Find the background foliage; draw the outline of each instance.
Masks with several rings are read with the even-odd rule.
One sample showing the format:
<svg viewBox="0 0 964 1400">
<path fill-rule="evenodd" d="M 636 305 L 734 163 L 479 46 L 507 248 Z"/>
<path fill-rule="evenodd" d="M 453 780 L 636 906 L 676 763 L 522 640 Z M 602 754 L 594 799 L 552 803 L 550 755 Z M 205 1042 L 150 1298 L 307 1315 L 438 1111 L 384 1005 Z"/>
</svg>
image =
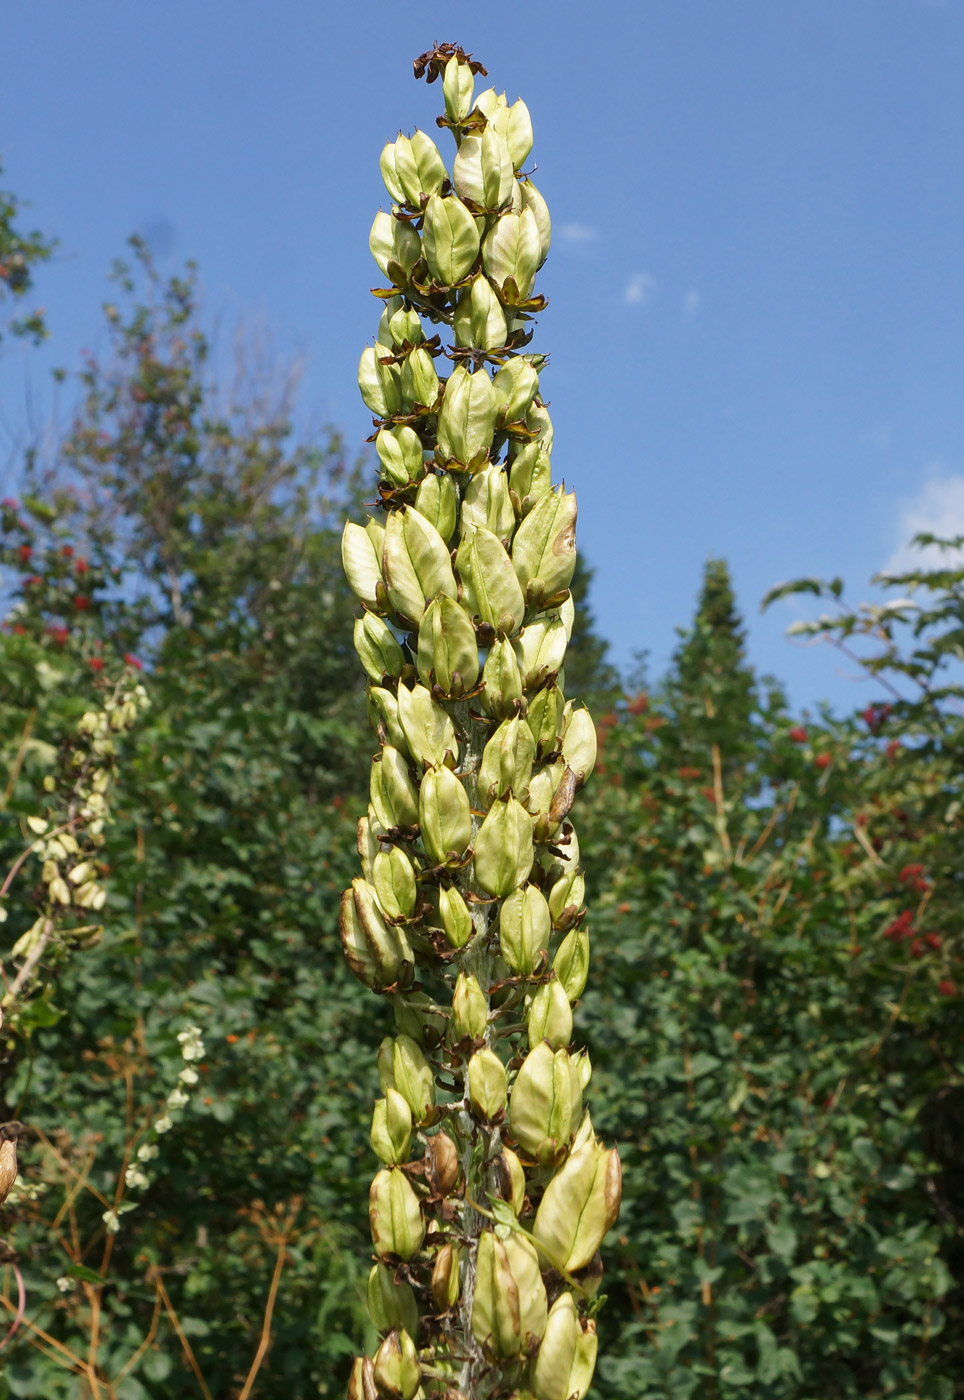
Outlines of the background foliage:
<svg viewBox="0 0 964 1400">
<path fill-rule="evenodd" d="M 0 642 L 0 874 L 22 855 L 66 736 L 125 666 L 142 664 L 152 705 L 120 752 L 102 870 L 109 894 L 96 947 L 64 945 L 28 1001 L 9 1008 L 0 1049 L 2 1114 L 29 1122 L 24 1178 L 2 1220 L 27 1285 L 27 1318 L 7 1347 L 0 1397 L 335 1396 L 365 1330 L 367 1133 L 375 1046 L 386 1029 L 341 965 L 336 898 L 354 871 L 354 819 L 364 808 L 370 741 L 350 639 L 352 608 L 338 558 L 341 517 L 365 484 L 333 436 L 305 445 L 290 431 L 291 384 L 243 356 L 227 389 L 213 370 L 197 311 L 192 270 L 165 283 L 137 244 L 106 309 L 110 353 L 80 370 L 77 416 L 53 457 L 27 456 L 18 501 L 2 505 L 2 562 L 9 609 Z M 598 1394 L 628 1400 L 748 1391 L 772 1397 L 950 1397 L 964 1392 L 960 1345 L 964 1249 L 961 943 L 964 573 L 951 567 L 900 579 L 901 605 L 872 613 L 848 612 L 839 585 L 802 584 L 837 610 L 815 625 L 862 662 L 876 698 L 853 716 L 793 717 L 777 684 L 751 674 L 725 564 L 713 560 L 670 672 L 646 693 L 624 695 L 584 603 L 568 666 L 568 690 L 589 697 L 600 720 L 601 762 L 584 804 L 579 837 L 593 892 L 594 979 L 578 1013 L 593 1054 L 596 1130 L 619 1141 L 625 1169 L 624 1213 L 610 1244 Z M 10 886 L 2 956 L 32 920 L 38 872 L 27 860 Z M 194 1025 L 204 1041 L 196 1064 L 177 1037 Z M 17 1290 L 6 1266 L 3 1299 L 12 1317 Z"/>
</svg>

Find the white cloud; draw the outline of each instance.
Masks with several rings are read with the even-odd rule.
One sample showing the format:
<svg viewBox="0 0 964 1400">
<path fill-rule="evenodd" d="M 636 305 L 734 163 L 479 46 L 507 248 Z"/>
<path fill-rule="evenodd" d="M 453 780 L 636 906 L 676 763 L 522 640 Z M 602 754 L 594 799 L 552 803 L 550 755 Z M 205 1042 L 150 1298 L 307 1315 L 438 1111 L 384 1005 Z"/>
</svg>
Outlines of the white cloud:
<svg viewBox="0 0 964 1400">
<path fill-rule="evenodd" d="M 560 226 L 557 231 L 557 237 L 564 243 L 572 247 L 583 247 L 594 242 L 598 236 L 598 230 L 592 226 L 576 223 L 567 223 Z"/>
<path fill-rule="evenodd" d="M 701 294 L 697 289 L 691 288 L 686 291 L 683 298 L 683 307 L 684 313 L 688 318 L 692 318 L 696 316 L 701 306 Z"/>
<path fill-rule="evenodd" d="M 652 301 L 656 290 L 656 281 L 649 273 L 640 272 L 633 275 L 626 287 L 623 296 L 624 302 L 629 305 L 644 305 Z"/>
<path fill-rule="evenodd" d="M 897 545 L 885 567 L 885 572 L 898 572 L 939 563 L 964 563 L 964 550 L 958 558 L 934 549 L 923 550 L 908 543 L 917 533 L 928 533 L 944 537 L 964 535 L 964 474 L 943 473 L 939 475 L 935 474 L 925 482 L 917 495 L 901 501 L 896 529 Z"/>
</svg>

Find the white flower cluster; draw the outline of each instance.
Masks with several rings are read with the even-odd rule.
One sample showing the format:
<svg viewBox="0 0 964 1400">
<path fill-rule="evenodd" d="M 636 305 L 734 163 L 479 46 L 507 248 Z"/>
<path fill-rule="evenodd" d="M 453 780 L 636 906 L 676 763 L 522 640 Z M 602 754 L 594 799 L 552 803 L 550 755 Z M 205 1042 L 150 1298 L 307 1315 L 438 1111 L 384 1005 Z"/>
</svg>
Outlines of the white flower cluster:
<svg viewBox="0 0 964 1400">
<path fill-rule="evenodd" d="M 189 1090 L 199 1082 L 199 1074 L 193 1063 L 201 1059 L 205 1050 L 200 1027 L 190 1025 L 180 1032 L 177 1037 L 181 1050 L 182 1064 L 175 1087 L 167 1095 L 164 1112 L 151 1124 L 153 1139 L 141 1143 L 136 1152 L 136 1160 L 129 1164 L 125 1172 L 125 1184 L 128 1189 L 145 1190 L 151 1183 L 145 1164 L 157 1159 L 160 1150 L 157 1139 L 172 1129 L 174 1122 L 172 1115 L 183 1109 L 191 1099 Z M 135 1203 L 104 1211 L 102 1218 L 108 1233 L 116 1234 L 120 1225 L 119 1215 L 135 1208 Z"/>
</svg>

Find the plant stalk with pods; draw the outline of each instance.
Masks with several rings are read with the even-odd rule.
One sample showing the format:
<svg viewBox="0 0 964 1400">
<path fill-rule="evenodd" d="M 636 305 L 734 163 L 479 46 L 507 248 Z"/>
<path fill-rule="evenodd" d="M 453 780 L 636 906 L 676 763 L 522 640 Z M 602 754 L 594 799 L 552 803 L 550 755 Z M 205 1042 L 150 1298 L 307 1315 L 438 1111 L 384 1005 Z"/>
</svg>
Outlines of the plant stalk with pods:
<svg viewBox="0 0 964 1400">
<path fill-rule="evenodd" d="M 364 526 L 349 522 L 343 536 L 343 566 L 361 606 L 354 642 L 368 679 L 368 712 L 380 745 L 372 763 L 369 808 L 357 825 L 361 873 L 341 900 L 340 935 L 351 970 L 394 1012 L 394 1030 L 382 1042 L 370 1142 L 381 1164 L 369 1191 L 374 1262 L 369 1279 L 369 1310 L 382 1344 L 353 1363 L 349 1400 L 484 1399 L 582 1400 L 591 1382 L 596 1358 L 595 1297 L 601 1275 L 599 1245 L 618 1214 L 619 1156 L 598 1142 L 583 1098 L 592 1073 L 587 1053 L 573 1045 L 573 1013 L 589 974 L 589 940 L 578 841 L 569 810 L 595 764 L 596 739 L 590 714 L 564 696 L 564 661 L 574 619 L 569 586 L 575 563 L 576 496 L 551 480 L 552 422 L 539 388 L 546 358 L 529 350 L 532 317 L 546 304 L 534 285 L 550 246 L 550 217 L 543 197 L 523 169 L 533 142 L 526 104 L 475 86 L 485 69 L 457 46 L 444 43 L 415 61 L 416 76 L 441 81 L 447 128 L 457 148 L 450 169 L 428 134 L 400 135 L 381 152 L 381 171 L 393 205 L 372 223 L 370 250 L 390 286 L 374 290 L 383 305 L 376 340 L 361 356 L 358 379 L 363 400 L 375 416 L 379 503 Z"/>
</svg>

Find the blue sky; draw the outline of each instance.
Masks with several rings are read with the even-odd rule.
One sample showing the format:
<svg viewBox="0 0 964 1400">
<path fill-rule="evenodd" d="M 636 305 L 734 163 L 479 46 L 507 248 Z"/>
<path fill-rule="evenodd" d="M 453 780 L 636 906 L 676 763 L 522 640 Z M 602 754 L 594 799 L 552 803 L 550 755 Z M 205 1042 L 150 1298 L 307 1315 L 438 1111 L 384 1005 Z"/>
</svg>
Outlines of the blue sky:
<svg viewBox="0 0 964 1400">
<path fill-rule="evenodd" d="M 81 346 L 96 348 L 108 267 L 133 230 L 148 234 L 173 266 L 187 256 L 200 260 L 208 315 L 270 325 L 279 344 L 303 355 L 302 414 L 361 444 L 371 425 L 353 382 L 360 350 L 374 332 L 378 308 L 366 290 L 380 280 L 366 246 L 372 215 L 387 204 L 377 156 L 398 128 L 434 130 L 440 91 L 411 79 L 411 59 L 438 38 L 458 41 L 488 65 L 490 83 L 526 100 L 534 119 L 536 178 L 554 217 L 554 247 L 539 283 L 550 299 L 535 341 L 552 359 L 543 381 L 557 431 L 553 464 L 580 495 L 580 547 L 597 569 L 593 608 L 619 662 L 646 648 L 657 670 L 691 612 L 703 561 L 712 553 L 728 558 L 748 622 L 752 661 L 786 679 L 798 705 L 827 696 L 844 706 L 874 697 L 842 676 L 830 650 L 794 647 L 783 638 L 791 607 L 758 616 L 758 600 L 772 583 L 800 574 L 846 575 L 856 600 L 917 527 L 964 531 L 964 11 L 960 0 L 660 0 L 461 5 L 424 0 L 332 6 L 320 0 L 164 0 L 50 0 L 7 9 L 1 53 L 3 183 L 32 204 L 31 220 L 61 239 L 60 254 L 39 280 L 54 337 L 44 353 L 3 358 L 3 420 L 8 429 L 44 411 L 44 364 L 76 365 Z"/>
</svg>

